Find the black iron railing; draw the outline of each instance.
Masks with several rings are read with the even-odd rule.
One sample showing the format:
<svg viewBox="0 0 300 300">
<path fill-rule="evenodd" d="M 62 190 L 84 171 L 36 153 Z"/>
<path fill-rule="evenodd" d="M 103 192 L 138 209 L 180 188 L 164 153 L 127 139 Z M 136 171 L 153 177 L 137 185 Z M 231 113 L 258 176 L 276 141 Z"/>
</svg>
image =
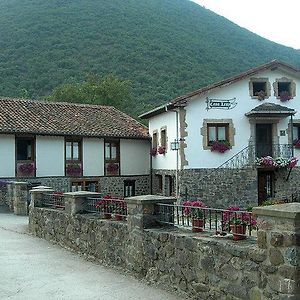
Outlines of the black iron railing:
<svg viewBox="0 0 300 300">
<path fill-rule="evenodd" d="M 95 213 L 103 215 L 105 218 L 109 218 L 114 217 L 117 219 L 125 219 L 127 216 L 127 205 L 124 199 L 117 198 L 104 196 L 105 197 L 88 197 L 87 199 L 86 208 L 86 212 Z"/>
<path fill-rule="evenodd" d="M 181 228 L 189 229 L 195 232 L 204 231 L 211 234 L 224 235 L 232 233 L 232 225 L 237 225 L 238 223 L 246 228 L 244 233 L 237 233 L 237 235 L 246 236 L 253 236 L 253 230 L 256 231 L 256 221 L 253 217 L 251 212 L 245 211 L 237 211 L 220 209 L 210 208 L 201 208 L 199 207 L 174 204 L 175 205 L 167 204 L 157 204 L 156 209 L 156 214 L 158 215 L 158 219 L 161 224 L 167 224 Z"/>
<path fill-rule="evenodd" d="M 42 204 L 43 206 L 56 209 L 60 209 L 64 210 L 65 208 L 65 200 L 63 195 L 61 194 L 63 193 L 56 193 L 48 194 L 48 193 L 43 195 Z"/>
</svg>

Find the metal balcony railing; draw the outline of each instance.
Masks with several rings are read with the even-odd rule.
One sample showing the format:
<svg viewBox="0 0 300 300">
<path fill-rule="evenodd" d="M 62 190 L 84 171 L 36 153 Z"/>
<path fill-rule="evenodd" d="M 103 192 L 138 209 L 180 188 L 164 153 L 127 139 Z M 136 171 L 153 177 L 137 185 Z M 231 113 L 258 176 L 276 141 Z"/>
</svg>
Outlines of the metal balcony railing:
<svg viewBox="0 0 300 300">
<path fill-rule="evenodd" d="M 219 166 L 218 169 L 224 168 L 235 169 L 240 169 L 249 166 L 255 166 L 255 159 L 265 156 L 271 156 L 274 158 L 280 157 L 285 158 L 289 158 L 293 156 L 293 144 L 274 144 L 270 145 L 260 144 L 255 145 L 250 145 L 246 147 L 226 161 Z"/>
</svg>

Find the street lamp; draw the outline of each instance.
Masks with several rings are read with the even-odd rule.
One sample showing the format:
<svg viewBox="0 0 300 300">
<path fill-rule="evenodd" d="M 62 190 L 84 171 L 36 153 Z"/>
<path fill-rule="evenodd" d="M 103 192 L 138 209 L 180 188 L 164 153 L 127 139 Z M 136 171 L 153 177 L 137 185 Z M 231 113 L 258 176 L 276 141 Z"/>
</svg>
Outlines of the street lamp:
<svg viewBox="0 0 300 300">
<path fill-rule="evenodd" d="M 180 150 L 179 149 L 179 141 L 176 139 L 175 138 L 173 142 L 171 142 L 171 150 L 176 151 Z"/>
</svg>

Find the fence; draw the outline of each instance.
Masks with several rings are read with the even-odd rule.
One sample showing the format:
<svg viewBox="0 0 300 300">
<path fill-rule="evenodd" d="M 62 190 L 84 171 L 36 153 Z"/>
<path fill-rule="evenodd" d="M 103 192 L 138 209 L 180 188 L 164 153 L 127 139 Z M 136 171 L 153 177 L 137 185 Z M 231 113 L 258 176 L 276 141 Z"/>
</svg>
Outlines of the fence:
<svg viewBox="0 0 300 300">
<path fill-rule="evenodd" d="M 42 201 L 42 206 L 51 208 L 64 210 L 65 208 L 65 200 L 63 194 L 64 193 L 53 193 L 49 194 L 45 193 L 43 196 Z"/>
<path fill-rule="evenodd" d="M 156 205 L 156 214 L 158 215 L 158 219 L 161 224 L 167 224 L 181 228 L 191 229 L 194 232 L 199 232 L 206 231 L 215 234 L 224 235 L 231 233 L 244 239 L 247 236 L 251 236 L 254 228 L 256 228 L 256 221 L 250 212 L 246 211 L 241 211 L 234 207 L 228 210 L 185 205 L 171 204 L 164 204 L 160 203 Z"/>
<path fill-rule="evenodd" d="M 105 218 L 110 218 L 113 216 L 117 219 L 125 219 L 127 216 L 127 207 L 126 203 L 123 199 L 111 197 L 103 196 L 105 197 L 87 197 L 87 201 L 86 203 L 85 210 L 86 212 L 102 214 Z"/>
</svg>

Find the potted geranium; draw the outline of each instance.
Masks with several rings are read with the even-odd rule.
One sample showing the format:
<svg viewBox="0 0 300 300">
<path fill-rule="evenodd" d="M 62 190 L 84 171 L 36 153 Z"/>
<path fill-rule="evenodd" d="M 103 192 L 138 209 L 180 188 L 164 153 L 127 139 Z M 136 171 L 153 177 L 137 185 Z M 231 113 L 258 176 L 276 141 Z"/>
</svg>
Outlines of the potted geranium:
<svg viewBox="0 0 300 300">
<path fill-rule="evenodd" d="M 300 139 L 297 139 L 293 141 L 293 144 L 296 149 L 300 149 Z"/>
<path fill-rule="evenodd" d="M 287 91 L 281 91 L 279 95 L 280 100 L 283 102 L 285 102 L 291 99 L 291 96 L 289 92 Z"/>
<path fill-rule="evenodd" d="M 113 208 L 112 197 L 109 195 L 105 195 L 107 196 L 104 196 L 96 203 L 95 207 L 101 211 L 105 219 L 111 219 L 111 217 L 113 212 Z"/>
<path fill-rule="evenodd" d="M 127 213 L 127 205 L 123 198 L 116 198 L 112 200 L 113 202 L 113 208 L 114 216 L 115 220 L 119 220 L 117 221 L 123 220 Z"/>
<path fill-rule="evenodd" d="M 150 153 L 151 156 L 156 156 L 157 154 L 157 149 L 158 148 L 155 147 L 151 148 Z"/>
<path fill-rule="evenodd" d="M 69 176 L 80 176 L 82 171 L 82 168 L 80 163 L 69 163 L 68 165 L 67 163 L 66 170 L 66 174 Z"/>
<path fill-rule="evenodd" d="M 159 146 L 157 152 L 160 154 L 165 154 L 166 150 L 166 148 L 162 146 Z"/>
<path fill-rule="evenodd" d="M 230 149 L 230 146 L 228 142 L 224 141 L 225 142 L 215 141 L 211 146 L 211 150 L 212 152 L 216 152 L 223 153 Z"/>
<path fill-rule="evenodd" d="M 222 219 L 223 221 L 223 228 L 226 227 L 232 232 L 233 236 L 233 240 L 238 241 L 236 240 L 241 240 L 246 239 L 246 234 L 247 226 L 255 226 L 256 224 L 256 220 L 252 218 L 250 213 L 248 212 L 240 211 L 240 207 L 238 206 L 229 206 L 223 213 Z"/>
<path fill-rule="evenodd" d="M 192 231 L 195 232 L 201 232 L 203 231 L 204 223 L 204 212 L 203 208 L 207 208 L 207 207 L 203 202 L 198 200 L 192 201 L 187 200 L 182 203 L 183 207 L 183 214 L 186 216 L 190 217 L 192 222 Z"/>
<path fill-rule="evenodd" d="M 36 171 L 35 164 L 32 162 L 28 163 L 19 163 L 18 166 L 18 175 L 21 176 L 34 176 L 35 169 Z"/>
<path fill-rule="evenodd" d="M 265 99 L 267 95 L 265 91 L 262 90 L 258 92 L 257 91 L 256 95 L 259 101 L 260 100 L 264 100 Z"/>
</svg>

